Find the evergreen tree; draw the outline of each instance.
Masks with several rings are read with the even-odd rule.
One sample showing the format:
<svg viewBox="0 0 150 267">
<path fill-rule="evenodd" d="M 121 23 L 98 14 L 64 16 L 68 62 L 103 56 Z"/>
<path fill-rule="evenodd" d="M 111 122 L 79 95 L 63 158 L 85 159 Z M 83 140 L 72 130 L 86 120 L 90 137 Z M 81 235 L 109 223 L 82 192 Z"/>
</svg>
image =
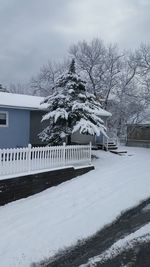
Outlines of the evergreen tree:
<svg viewBox="0 0 150 267">
<path fill-rule="evenodd" d="M 95 97 L 93 94 L 89 94 L 86 90 L 86 82 L 82 80 L 80 76 L 76 74 L 75 66 L 75 62 L 76 61 L 72 60 L 68 73 L 66 73 L 59 78 L 56 83 L 56 89 L 54 93 L 46 98 L 41 105 L 47 106 L 47 113 L 43 116 L 42 121 L 48 120 L 48 126 L 40 133 L 40 137 L 42 141 L 46 141 L 52 145 L 57 145 L 62 144 L 65 140 L 69 145 L 71 142 L 71 136 L 74 132 L 78 131 L 83 134 L 95 135 L 99 136 L 101 131 L 105 136 L 106 134 L 102 119 L 99 117 L 103 115 L 103 111 L 99 102 L 97 102 Z"/>
<path fill-rule="evenodd" d="M 1 85 L 3 84 L 0 84 L 0 92 L 8 92 L 8 90 Z"/>
</svg>

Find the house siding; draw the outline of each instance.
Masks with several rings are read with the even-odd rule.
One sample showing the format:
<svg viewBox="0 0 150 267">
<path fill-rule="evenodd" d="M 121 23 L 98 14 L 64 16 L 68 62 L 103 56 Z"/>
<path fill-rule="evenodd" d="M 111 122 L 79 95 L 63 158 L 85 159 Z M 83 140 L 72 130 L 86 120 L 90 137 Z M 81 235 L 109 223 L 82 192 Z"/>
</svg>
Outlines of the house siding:
<svg viewBox="0 0 150 267">
<path fill-rule="evenodd" d="M 25 147 L 27 146 L 29 142 L 29 138 L 30 118 L 30 111 L 28 110 L 15 109 L 7 108 L 1 108 L 0 106 L 0 111 L 3 111 L 8 113 L 8 127 L 0 127 L 0 148 L 10 148 Z"/>
<path fill-rule="evenodd" d="M 103 142 L 103 135 L 101 132 L 99 136 L 92 136 L 88 134 L 80 134 L 79 130 L 78 132 L 77 132 L 73 134 L 72 133 L 71 140 L 73 143 L 86 144 L 87 144 L 91 142 L 93 145 L 98 144 L 102 144 Z M 105 117 L 101 116 L 102 121 L 103 120 L 105 127 L 107 127 L 107 121 L 108 117 Z"/>
<path fill-rule="evenodd" d="M 42 118 L 42 116 L 46 113 L 42 111 L 37 110 L 39 111 L 31 111 L 30 116 L 30 143 L 34 146 L 39 146 L 47 144 L 45 143 L 47 142 L 42 142 L 40 138 L 39 140 L 39 135 L 42 131 L 43 130 L 48 126 L 48 121 L 45 121 L 41 122 Z"/>
<path fill-rule="evenodd" d="M 78 131 L 71 135 L 71 142 L 77 144 L 89 144 L 91 142 L 93 144 L 95 144 L 95 136 L 91 136 L 87 134 L 80 134 L 80 132 Z"/>
</svg>

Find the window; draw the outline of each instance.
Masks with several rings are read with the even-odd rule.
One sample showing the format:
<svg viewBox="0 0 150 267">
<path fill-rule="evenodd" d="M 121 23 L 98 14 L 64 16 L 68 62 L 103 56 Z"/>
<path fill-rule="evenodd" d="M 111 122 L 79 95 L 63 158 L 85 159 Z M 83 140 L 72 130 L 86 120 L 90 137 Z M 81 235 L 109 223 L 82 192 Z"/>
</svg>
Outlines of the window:
<svg viewBox="0 0 150 267">
<path fill-rule="evenodd" d="M 8 125 L 8 113 L 6 112 L 1 112 L 0 110 L 0 127 L 7 127 Z"/>
</svg>

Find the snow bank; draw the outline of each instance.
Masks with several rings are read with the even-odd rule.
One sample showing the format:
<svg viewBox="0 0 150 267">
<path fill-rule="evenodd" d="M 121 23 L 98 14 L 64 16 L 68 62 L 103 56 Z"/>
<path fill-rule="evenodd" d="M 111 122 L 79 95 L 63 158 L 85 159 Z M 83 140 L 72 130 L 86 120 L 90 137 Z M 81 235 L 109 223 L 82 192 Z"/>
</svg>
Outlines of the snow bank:
<svg viewBox="0 0 150 267">
<path fill-rule="evenodd" d="M 31 262 L 37 262 L 53 255 L 57 250 L 73 244 L 79 239 L 87 237 L 99 230 L 106 224 L 111 222 L 123 211 L 136 205 L 142 200 L 150 196 L 150 150 L 139 148 L 127 148 L 129 155 L 121 156 L 115 155 L 108 152 L 98 151 L 96 153 L 100 158 L 92 163 L 96 165 L 96 170 L 77 178 L 62 184 L 56 187 L 51 188 L 43 192 L 28 198 L 14 202 L 0 208 L 0 265 L 7 267 L 29 267 Z"/>
<path fill-rule="evenodd" d="M 149 223 L 144 226 L 140 228 L 140 229 L 129 235 L 124 238 L 121 239 L 116 242 L 107 250 L 101 254 L 99 255 L 89 259 L 88 262 L 88 263 L 80 265 L 80 267 L 88 267 L 97 266 L 97 263 L 103 263 L 109 259 L 113 259 L 114 258 L 118 255 L 125 251 L 127 251 L 135 247 L 135 245 L 149 242 L 150 240 L 150 223 Z"/>
</svg>

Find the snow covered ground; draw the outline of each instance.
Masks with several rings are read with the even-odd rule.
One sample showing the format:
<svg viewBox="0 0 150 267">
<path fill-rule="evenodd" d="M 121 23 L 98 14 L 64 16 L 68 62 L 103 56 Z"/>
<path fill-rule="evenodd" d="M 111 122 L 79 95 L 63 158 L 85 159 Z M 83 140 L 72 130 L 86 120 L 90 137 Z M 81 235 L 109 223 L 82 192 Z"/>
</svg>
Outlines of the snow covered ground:
<svg viewBox="0 0 150 267">
<path fill-rule="evenodd" d="M 96 166 L 96 170 L 55 187 L 49 189 L 43 192 L 28 198 L 14 202 L 0 208 L 0 265 L 7 267 L 29 267 L 32 262 L 37 262 L 53 255 L 57 250 L 74 244 L 77 240 L 91 235 L 102 228 L 105 224 L 111 223 L 121 212 L 136 205 L 142 200 L 150 196 L 150 149 L 138 148 L 124 148 L 128 150 L 128 154 L 121 156 L 102 151 L 92 151 L 100 157 L 92 163 Z"/>
</svg>

